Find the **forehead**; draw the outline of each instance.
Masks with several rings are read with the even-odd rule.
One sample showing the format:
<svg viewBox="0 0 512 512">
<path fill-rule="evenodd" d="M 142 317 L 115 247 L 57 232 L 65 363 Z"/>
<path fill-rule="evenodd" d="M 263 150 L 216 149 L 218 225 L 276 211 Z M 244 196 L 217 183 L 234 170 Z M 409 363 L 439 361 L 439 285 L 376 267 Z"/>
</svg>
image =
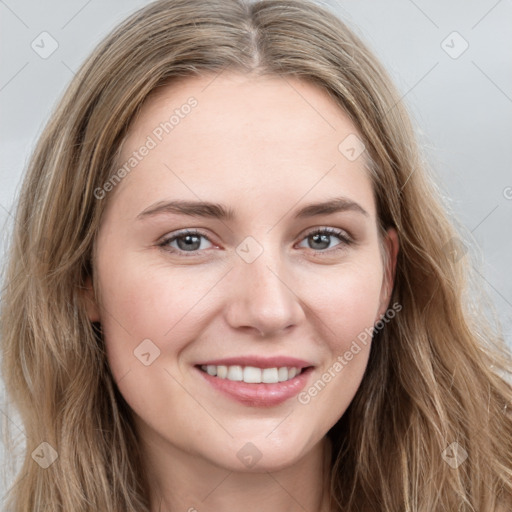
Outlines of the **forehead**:
<svg viewBox="0 0 512 512">
<path fill-rule="evenodd" d="M 119 168 L 124 165 L 131 170 L 115 192 L 130 195 L 133 204 L 143 205 L 136 196 L 145 196 L 146 201 L 178 196 L 185 199 L 203 198 L 229 203 L 254 200 L 263 205 L 265 197 L 283 195 L 296 201 L 306 196 L 309 201 L 327 195 L 353 195 L 352 199 L 365 203 L 367 211 L 374 212 L 372 185 L 365 167 L 365 152 L 358 158 L 346 153 L 347 140 L 358 151 L 358 131 L 347 115 L 323 89 L 304 81 L 289 77 L 255 77 L 225 72 L 221 74 L 182 78 L 153 92 L 141 109 L 131 126 L 117 162 Z M 132 168 L 126 166 L 135 153 L 143 153 Z M 145 146 L 151 149 L 139 152 Z"/>
<path fill-rule="evenodd" d="M 177 144 L 180 140 L 180 131 L 190 137 L 187 127 L 193 127 L 196 142 L 203 145 L 228 135 L 235 141 L 243 139 L 245 148 L 253 140 L 255 144 L 262 142 L 280 144 L 281 153 L 296 146 L 295 141 L 302 143 L 307 142 L 307 147 L 320 143 L 322 139 L 326 139 L 324 149 L 344 133 L 357 133 L 357 129 L 342 109 L 324 89 L 305 81 L 290 77 L 268 76 L 249 76 L 225 72 L 218 75 L 209 75 L 183 78 L 155 90 L 146 101 L 130 129 L 131 139 L 151 133 L 160 142 L 171 139 Z M 337 150 L 337 144 L 331 144 L 331 149 Z M 233 152 L 237 147 L 233 145 L 229 149 Z M 224 140 L 227 146 L 230 140 Z M 195 106 L 190 108 L 192 101 Z"/>
</svg>

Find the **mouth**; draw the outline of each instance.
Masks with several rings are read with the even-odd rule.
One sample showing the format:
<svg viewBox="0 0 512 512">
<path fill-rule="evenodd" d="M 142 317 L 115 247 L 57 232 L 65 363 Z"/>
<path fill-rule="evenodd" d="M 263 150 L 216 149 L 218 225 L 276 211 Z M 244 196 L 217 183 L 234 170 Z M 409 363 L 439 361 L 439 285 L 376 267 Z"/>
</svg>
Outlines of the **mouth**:
<svg viewBox="0 0 512 512">
<path fill-rule="evenodd" d="M 280 382 L 286 382 L 296 377 L 309 367 L 304 368 L 298 367 L 281 367 L 261 368 L 252 366 L 230 365 L 199 365 L 200 370 L 211 376 L 236 382 L 242 382 L 253 384 L 265 383 L 268 384 L 274 384 Z"/>
<path fill-rule="evenodd" d="M 245 405 L 263 407 L 276 406 L 295 396 L 303 389 L 313 370 L 313 366 L 281 366 L 261 368 L 256 366 L 201 364 L 195 366 L 202 377 L 217 391 Z"/>
</svg>

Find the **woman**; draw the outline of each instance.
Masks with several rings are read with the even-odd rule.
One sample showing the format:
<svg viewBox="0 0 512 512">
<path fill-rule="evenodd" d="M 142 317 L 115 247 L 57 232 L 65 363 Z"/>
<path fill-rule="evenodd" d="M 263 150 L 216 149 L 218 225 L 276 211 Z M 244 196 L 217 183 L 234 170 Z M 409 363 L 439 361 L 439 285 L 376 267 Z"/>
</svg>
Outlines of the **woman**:
<svg viewBox="0 0 512 512">
<path fill-rule="evenodd" d="M 22 190 L 7 271 L 2 313 L 3 374 L 7 390 L 24 423 L 27 442 L 24 463 L 9 495 L 8 510 L 137 511 L 215 510 L 416 511 L 508 511 L 512 505 L 512 427 L 508 413 L 510 358 L 500 335 L 483 319 L 478 303 L 467 298 L 471 264 L 456 250 L 460 240 L 423 165 L 405 109 L 385 72 L 361 42 L 335 16 L 307 1 L 163 0 L 138 11 L 107 37 L 78 72 L 36 147 Z"/>
</svg>

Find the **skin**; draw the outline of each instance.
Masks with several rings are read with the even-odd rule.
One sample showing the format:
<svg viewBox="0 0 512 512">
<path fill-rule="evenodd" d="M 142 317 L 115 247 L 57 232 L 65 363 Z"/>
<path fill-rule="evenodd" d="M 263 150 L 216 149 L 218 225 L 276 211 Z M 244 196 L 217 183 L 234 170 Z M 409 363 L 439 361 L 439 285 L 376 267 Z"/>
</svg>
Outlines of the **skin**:
<svg viewBox="0 0 512 512">
<path fill-rule="evenodd" d="M 398 244 L 396 232 L 391 228 L 383 244 L 390 261 L 385 268 L 379 246 L 375 201 L 363 155 L 351 162 L 337 148 L 347 135 L 359 133 L 349 119 L 323 90 L 295 79 L 258 78 L 223 72 L 212 81 L 212 76 L 189 78 L 162 88 L 147 101 L 131 128 L 118 162 L 120 167 L 172 111 L 194 96 L 199 103 L 103 200 L 108 202 L 98 236 L 94 259 L 95 287 L 88 280 L 88 312 L 90 320 L 101 322 L 113 378 L 134 413 L 149 476 L 152 511 L 189 510 L 225 512 L 242 508 L 246 511 L 329 511 L 327 491 L 330 449 L 326 434 L 347 409 L 361 383 L 370 351 L 370 342 L 306 405 L 294 397 L 275 407 L 257 407 L 241 404 L 219 393 L 198 375 L 193 364 L 209 359 L 245 355 L 292 355 L 314 364 L 306 389 L 322 376 L 365 328 L 371 328 L 387 310 L 394 277 Z M 175 199 L 220 202 L 236 212 L 234 221 L 166 213 L 140 219 L 136 216 L 156 203 Z M 357 203 L 368 213 L 345 211 L 295 220 L 294 213 L 304 205 L 341 196 Z M 188 253 L 176 240 L 160 248 L 161 238 L 187 228 L 200 230 L 206 234 Z M 355 239 L 351 245 L 332 234 L 322 248 L 307 236 L 323 226 L 338 229 Z M 247 236 L 253 236 L 264 252 L 250 264 L 244 261 L 235 250 Z M 161 352 L 147 367 L 134 354 L 134 350 L 148 338 Z M 262 456 L 254 467 L 245 467 L 236 453 L 250 441 Z"/>
</svg>

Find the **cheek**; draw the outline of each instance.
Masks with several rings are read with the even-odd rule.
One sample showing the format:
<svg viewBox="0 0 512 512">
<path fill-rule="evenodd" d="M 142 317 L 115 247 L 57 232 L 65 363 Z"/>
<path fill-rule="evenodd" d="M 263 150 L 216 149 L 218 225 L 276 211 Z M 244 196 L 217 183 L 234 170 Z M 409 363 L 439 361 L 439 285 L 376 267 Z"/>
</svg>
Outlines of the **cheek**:
<svg viewBox="0 0 512 512">
<path fill-rule="evenodd" d="M 186 268 L 166 269 L 149 265 L 139 257 L 135 256 L 114 260 L 106 260 L 98 267 L 99 283 L 101 290 L 101 321 L 110 365 L 115 378 L 119 378 L 142 362 L 136 358 L 139 350 L 149 351 L 152 358 L 168 355 L 175 357 L 181 350 L 187 339 L 193 338 L 197 323 L 193 321 L 198 302 L 215 283 L 219 279 L 200 271 L 193 272 L 192 267 Z"/>
<path fill-rule="evenodd" d="M 179 383 L 183 380 L 182 369 L 178 364 L 181 353 L 192 339 L 197 338 L 203 326 L 198 317 L 201 310 L 201 299 L 219 278 L 211 275 L 212 271 L 207 272 L 193 271 L 192 267 L 171 269 L 148 265 L 139 257 L 135 256 L 113 261 L 104 261 L 98 272 L 102 296 L 102 327 L 109 367 L 121 393 L 133 411 L 141 417 L 154 422 L 162 421 L 170 423 L 172 419 L 165 417 L 161 411 L 194 409 L 195 402 L 191 402 Z"/>
<path fill-rule="evenodd" d="M 317 279 L 316 283 L 321 286 L 311 287 L 308 302 L 314 313 L 311 318 L 316 318 L 315 330 L 318 334 L 321 341 L 328 349 L 321 369 L 313 382 L 299 396 L 299 402 L 305 406 L 322 411 L 322 427 L 333 425 L 346 410 L 360 386 L 368 361 L 371 346 L 372 330 L 378 313 L 382 280 L 382 270 L 378 259 L 367 265 L 348 265 L 331 275 L 331 279 Z"/>
<path fill-rule="evenodd" d="M 329 271 L 318 273 L 313 280 L 309 276 L 309 286 L 302 285 L 302 295 L 306 300 L 308 305 L 314 312 L 316 317 L 323 328 L 324 338 L 330 340 L 331 349 L 337 352 L 344 349 L 347 344 L 366 328 L 371 328 L 376 320 L 379 309 L 382 284 L 382 267 L 379 259 L 376 257 L 355 263 L 351 262 L 336 269 L 329 269 Z M 307 283 L 305 274 L 298 282 Z"/>
</svg>

